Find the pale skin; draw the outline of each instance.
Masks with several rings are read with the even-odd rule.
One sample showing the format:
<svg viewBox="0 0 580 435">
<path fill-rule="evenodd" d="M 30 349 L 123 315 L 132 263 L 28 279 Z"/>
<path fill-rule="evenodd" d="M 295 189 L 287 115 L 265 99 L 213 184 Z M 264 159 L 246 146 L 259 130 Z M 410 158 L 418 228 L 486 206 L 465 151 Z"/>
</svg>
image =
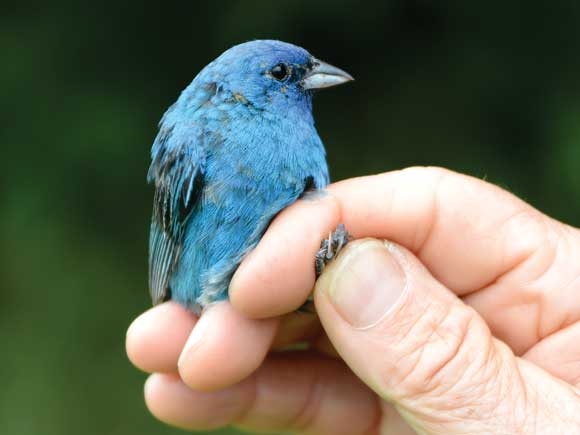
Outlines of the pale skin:
<svg viewBox="0 0 580 435">
<path fill-rule="evenodd" d="M 164 422 L 191 430 L 206 430 L 230 425 L 259 432 L 289 431 L 301 434 L 363 435 L 388 434 L 543 434 L 580 433 L 580 231 L 545 215 L 504 190 L 480 180 L 438 168 L 413 168 L 349 180 L 330 185 L 326 196 L 299 201 L 277 216 L 257 248 L 245 259 L 232 280 L 229 301 L 210 306 L 199 318 L 172 302 L 162 304 L 137 317 L 127 332 L 127 355 L 136 366 L 151 374 L 145 385 L 145 400 L 152 413 Z M 315 287 L 313 260 L 321 240 L 341 221 L 355 238 L 322 274 L 314 291 L 318 317 L 296 312 Z M 310 351 L 275 351 L 303 341 L 310 343 Z"/>
</svg>

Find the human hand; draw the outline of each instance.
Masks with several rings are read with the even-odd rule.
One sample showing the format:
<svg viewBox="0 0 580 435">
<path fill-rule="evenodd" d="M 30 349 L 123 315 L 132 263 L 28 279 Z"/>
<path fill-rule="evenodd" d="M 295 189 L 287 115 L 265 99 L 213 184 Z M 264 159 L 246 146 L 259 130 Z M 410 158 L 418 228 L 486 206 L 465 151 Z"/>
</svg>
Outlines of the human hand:
<svg viewBox="0 0 580 435">
<path fill-rule="evenodd" d="M 420 433 L 571 433 L 580 429 L 580 397 L 575 386 L 580 385 L 580 298 L 576 297 L 580 283 L 580 237 L 577 230 L 550 219 L 508 193 L 482 181 L 438 169 L 416 168 L 346 181 L 329 186 L 330 195 L 318 200 L 301 201 L 278 215 L 256 250 L 242 263 L 230 287 L 231 303 L 213 305 L 199 320 L 171 302 L 152 309 L 136 320 L 128 332 L 127 349 L 134 364 L 155 374 L 147 381 L 146 400 L 152 412 L 166 422 L 193 429 L 212 428 L 231 423 L 254 430 L 293 430 L 306 433 L 357 434 L 413 433 L 406 423 Z M 273 339 L 280 345 L 307 338 L 314 348 L 332 356 L 333 350 L 310 316 L 290 314 L 303 303 L 315 283 L 312 262 L 320 240 L 341 221 L 356 238 L 371 237 L 390 240 L 401 246 L 373 241 L 354 241 L 322 275 L 315 291 L 317 311 L 328 337 L 350 370 L 338 359 L 323 356 L 318 352 L 288 352 L 267 354 Z M 397 282 L 395 270 L 403 271 L 403 278 Z"/>
</svg>

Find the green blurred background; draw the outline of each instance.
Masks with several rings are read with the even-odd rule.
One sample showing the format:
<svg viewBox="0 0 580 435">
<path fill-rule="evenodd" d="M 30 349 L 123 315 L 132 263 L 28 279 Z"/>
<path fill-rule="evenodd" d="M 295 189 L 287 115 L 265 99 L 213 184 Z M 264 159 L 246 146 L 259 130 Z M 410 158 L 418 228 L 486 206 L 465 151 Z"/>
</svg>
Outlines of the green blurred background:
<svg viewBox="0 0 580 435">
<path fill-rule="evenodd" d="M 149 149 L 161 114 L 203 66 L 232 44 L 256 38 L 280 38 L 303 46 L 319 57 L 352 72 L 357 82 L 320 94 L 315 101 L 316 122 L 327 147 L 334 180 L 415 165 L 440 165 L 485 178 L 511 190 L 550 215 L 576 225 L 580 224 L 580 3 L 571 1 L 527 2 L 385 1 L 381 2 L 280 0 L 276 2 L 84 2 L 43 2 L 21 7 L 4 5 L 0 17 L 1 202 L 0 225 L 0 332 L 1 344 L 0 433 L 8 435 L 174 434 L 179 432 L 152 419 L 141 400 L 144 375 L 131 366 L 124 355 L 124 331 L 133 318 L 148 307 L 146 257 L 152 190 L 145 183 Z"/>
</svg>

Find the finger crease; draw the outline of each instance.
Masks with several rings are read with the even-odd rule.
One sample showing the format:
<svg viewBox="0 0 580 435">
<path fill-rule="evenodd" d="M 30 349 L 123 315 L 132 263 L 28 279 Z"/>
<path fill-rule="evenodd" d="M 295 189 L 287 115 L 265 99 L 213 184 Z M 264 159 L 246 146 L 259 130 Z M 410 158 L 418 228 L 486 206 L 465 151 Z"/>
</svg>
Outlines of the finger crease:
<svg viewBox="0 0 580 435">
<path fill-rule="evenodd" d="M 421 253 L 433 234 L 433 230 L 436 226 L 438 221 L 440 208 L 439 203 L 440 203 L 439 198 L 440 187 L 444 178 L 445 178 L 446 173 L 442 172 L 435 177 L 428 215 L 429 219 L 426 225 L 420 225 L 425 228 L 424 233 L 419 237 L 419 231 L 416 231 L 413 243 L 413 247 L 412 251 L 417 257 L 421 258 Z"/>
<path fill-rule="evenodd" d="M 244 381 L 252 384 L 247 387 L 250 391 L 248 394 L 247 400 L 245 400 L 238 414 L 232 419 L 232 423 L 243 424 L 247 420 L 249 416 L 256 406 L 258 399 L 258 385 L 257 374 L 253 373 L 249 378 Z"/>
<path fill-rule="evenodd" d="M 291 419 L 291 426 L 300 431 L 304 431 L 310 426 L 311 426 L 318 412 L 322 400 L 323 392 L 323 385 L 321 381 L 321 377 L 319 373 L 316 373 L 309 384 L 310 385 L 306 400 L 304 404 L 297 414 Z"/>
</svg>

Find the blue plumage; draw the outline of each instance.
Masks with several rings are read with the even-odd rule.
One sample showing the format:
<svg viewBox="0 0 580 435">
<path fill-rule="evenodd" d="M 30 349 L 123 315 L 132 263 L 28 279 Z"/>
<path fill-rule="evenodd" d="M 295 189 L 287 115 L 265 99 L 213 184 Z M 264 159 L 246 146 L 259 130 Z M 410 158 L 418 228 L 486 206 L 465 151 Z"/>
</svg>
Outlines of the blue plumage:
<svg viewBox="0 0 580 435">
<path fill-rule="evenodd" d="M 312 90 L 339 84 L 352 79 L 347 73 L 316 59 L 303 49 L 287 43 L 264 40 L 245 43 L 231 48 L 203 69 L 163 116 L 151 153 L 152 160 L 147 179 L 156 187 L 150 235 L 149 270 L 150 291 L 154 304 L 170 298 L 197 312 L 209 303 L 226 298 L 230 279 L 245 254 L 256 245 L 272 219 L 278 212 L 298 199 L 308 189 L 323 189 L 329 181 L 324 148 L 315 128 L 311 108 Z"/>
</svg>

